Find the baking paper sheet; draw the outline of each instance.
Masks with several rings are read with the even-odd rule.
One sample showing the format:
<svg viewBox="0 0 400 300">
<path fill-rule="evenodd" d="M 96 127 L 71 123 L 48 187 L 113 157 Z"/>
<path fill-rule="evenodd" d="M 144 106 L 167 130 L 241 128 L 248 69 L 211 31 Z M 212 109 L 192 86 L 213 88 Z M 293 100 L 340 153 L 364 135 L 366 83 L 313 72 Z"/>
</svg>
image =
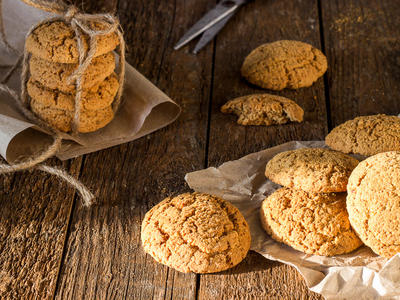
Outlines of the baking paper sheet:
<svg viewBox="0 0 400 300">
<path fill-rule="evenodd" d="M 280 186 L 266 179 L 264 173 L 267 162 L 279 152 L 308 147 L 326 147 L 323 141 L 316 141 L 302 142 L 294 141 L 248 155 L 238 160 L 226 162 L 217 168 L 214 167 L 186 174 L 185 180 L 192 189 L 198 192 L 213 194 L 231 202 L 240 209 L 250 226 L 252 238 L 251 249 L 259 253 L 268 259 L 278 261 L 295 267 L 304 278 L 310 290 L 321 294 L 327 299 L 376 299 L 381 297 L 387 299 L 400 299 L 400 258 L 399 254 L 388 260 L 374 254 L 368 247 L 364 246 L 349 254 L 332 257 L 328 257 L 313 255 L 308 255 L 295 250 L 290 247 L 272 240 L 262 228 L 259 216 L 259 211 L 262 201 Z"/>
<path fill-rule="evenodd" d="M 81 134 L 74 136 L 65 133 L 63 145 L 57 156 L 61 159 L 67 159 L 134 140 L 161 128 L 173 122 L 179 115 L 181 110 L 178 105 L 131 66 L 126 62 L 126 73 L 125 86 L 121 106 L 113 121 L 104 128 L 93 133 Z M 13 99 L 5 93 L 0 93 L 0 154 L 10 163 L 18 158 L 25 157 L 44 150 L 52 139 L 41 130 L 24 118 L 17 108 Z M 18 49 L 19 53 L 8 52 L 0 41 L 0 66 L 10 66 L 16 61 L 18 54 L 22 53 L 26 34 L 32 25 L 45 18 L 49 18 L 53 15 L 32 7 L 19 0 L 3 0 L 3 14 L 7 39 L 14 48 Z M 20 70 L 17 70 L 6 84 L 15 90 L 20 91 Z M 7 68 L 1 68 L 0 73 L 0 79 L 6 74 Z"/>
</svg>

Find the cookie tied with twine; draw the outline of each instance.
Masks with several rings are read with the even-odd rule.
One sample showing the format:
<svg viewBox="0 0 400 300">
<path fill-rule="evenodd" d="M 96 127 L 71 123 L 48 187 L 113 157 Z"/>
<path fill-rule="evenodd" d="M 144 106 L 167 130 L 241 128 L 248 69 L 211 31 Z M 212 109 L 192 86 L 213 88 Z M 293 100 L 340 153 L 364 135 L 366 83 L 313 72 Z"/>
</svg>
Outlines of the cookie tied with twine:
<svg viewBox="0 0 400 300">
<path fill-rule="evenodd" d="M 70 6 L 60 1 L 27 0 L 23 0 L 25 3 L 42 10 L 56 14 L 57 16 L 42 21 L 32 27 L 27 34 L 28 37 L 39 27 L 45 24 L 50 24 L 56 22 L 62 22 L 71 27 L 75 36 L 78 56 L 78 64 L 75 70 L 67 80 L 69 84 L 75 85 L 75 99 L 73 117 L 71 126 L 72 130 L 72 134 L 77 134 L 79 126 L 82 106 L 82 99 L 84 79 L 84 73 L 97 53 L 98 41 L 101 37 L 112 34 L 117 34 L 119 45 L 117 53 L 119 54 L 119 68 L 117 76 L 119 85 L 118 90 L 112 105 L 112 109 L 114 113 L 118 110 L 121 102 L 125 72 L 125 44 L 119 22 L 117 18 L 109 14 L 88 14 L 82 13 L 74 6 Z M 43 153 L 33 156 L 26 160 L 11 165 L 5 164 L 0 164 L 0 174 L 10 173 L 35 168 L 62 178 L 79 191 L 82 197 L 84 206 L 89 206 L 92 202 L 94 195 L 81 183 L 63 170 L 47 166 L 40 163 L 53 156 L 59 151 L 62 143 L 62 136 L 60 131 L 53 126 L 39 118 L 32 112 L 30 104 L 31 100 L 27 92 L 27 86 L 29 70 L 29 60 L 30 54 L 25 46 L 24 52 L 19 58 L 17 62 L 6 75 L 1 82 L 0 86 L 0 90 L 9 94 L 15 101 L 18 107 L 27 119 L 51 133 L 55 141 Z M 22 62 L 21 85 L 21 96 L 4 84 Z M 12 51 L 16 51 L 7 41 L 4 28 L 3 20 L 1 14 L 0 23 L 0 35 L 6 48 Z M 0 0 L 0 8 L 3 1 Z"/>
</svg>

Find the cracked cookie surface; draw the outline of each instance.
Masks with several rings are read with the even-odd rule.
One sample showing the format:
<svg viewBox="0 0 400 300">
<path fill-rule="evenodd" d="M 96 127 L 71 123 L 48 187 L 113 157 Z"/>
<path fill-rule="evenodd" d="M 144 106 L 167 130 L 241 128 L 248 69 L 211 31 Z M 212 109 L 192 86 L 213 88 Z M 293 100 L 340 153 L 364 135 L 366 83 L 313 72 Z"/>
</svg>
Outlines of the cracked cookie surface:
<svg viewBox="0 0 400 300">
<path fill-rule="evenodd" d="M 395 151 L 382 153 L 372 156 L 361 162 L 355 169 L 350 177 L 348 186 L 347 207 L 351 224 L 363 242 L 368 246 L 376 253 L 381 256 L 389 258 L 400 251 L 400 228 L 399 224 L 400 208 L 400 152 Z"/>
<path fill-rule="evenodd" d="M 30 103 L 32 111 L 41 119 L 49 124 L 53 127 L 61 131 L 66 132 L 70 132 L 73 118 L 73 111 L 62 109 L 58 109 L 51 106 L 45 105 L 38 101 L 32 98 Z M 80 113 L 80 118 L 78 128 L 77 127 L 78 132 L 85 133 L 92 132 L 104 127 L 113 120 L 114 114 L 111 106 L 102 109 L 96 110 L 82 110 Z"/>
<path fill-rule="evenodd" d="M 262 45 L 252 51 L 245 59 L 241 69 L 242 76 L 247 79 L 250 83 L 254 84 L 263 88 L 274 90 L 281 90 L 285 88 L 295 89 L 303 87 L 309 87 L 320 77 L 327 71 L 327 60 L 325 56 L 321 51 L 306 43 L 288 40 L 282 40 Z"/>
<path fill-rule="evenodd" d="M 351 252 L 363 244 L 350 225 L 346 208 L 346 193 L 333 193 L 329 194 L 317 193 L 308 193 L 303 191 L 286 188 L 280 188 L 263 201 L 260 214 L 263 227 L 270 236 L 275 240 L 286 244 L 297 250 L 310 254 L 329 256 L 338 255 Z"/>
<path fill-rule="evenodd" d="M 100 84 L 82 92 L 81 97 L 82 110 L 96 110 L 103 109 L 111 105 L 118 90 L 119 85 L 116 74 L 114 73 L 101 82 Z M 44 106 L 52 107 L 57 109 L 61 109 L 69 111 L 74 111 L 75 107 L 75 93 L 64 93 L 60 91 L 47 88 L 32 78 L 30 78 L 27 84 L 27 91 L 30 97 L 34 98 L 36 101 Z"/>
<path fill-rule="evenodd" d="M 50 61 L 60 63 L 78 63 L 79 54 L 77 48 L 77 39 L 73 30 L 70 26 L 60 21 L 55 21 L 43 24 L 34 30 L 26 39 L 26 47 L 27 51 L 40 58 Z M 97 37 L 97 45 L 95 55 L 95 57 L 102 55 L 115 49 L 119 42 L 117 35 L 114 33 L 111 34 Z M 88 51 L 89 38 L 84 34 L 83 45 L 85 50 Z M 91 24 L 93 29 L 104 29 L 101 24 Z"/>
<path fill-rule="evenodd" d="M 182 272 L 209 273 L 223 271 L 236 265 L 244 259 L 250 247 L 250 233 L 248 225 L 239 210 L 228 202 L 220 198 L 206 194 L 196 193 L 188 193 L 173 197 L 167 198 L 148 211 L 143 221 L 141 231 L 141 239 L 144 250 L 148 253 L 158 262 Z"/>
<path fill-rule="evenodd" d="M 75 84 L 68 84 L 68 78 L 71 76 L 78 66 L 77 64 L 63 64 L 50 62 L 35 56 L 32 56 L 29 63 L 31 76 L 34 80 L 39 82 L 46 87 L 55 90 L 59 90 L 66 93 L 70 93 L 76 90 Z M 109 52 L 93 59 L 90 65 L 88 66 L 83 75 L 83 88 L 88 89 L 99 84 L 114 72 L 115 66 L 115 58 L 113 53 Z"/>
<path fill-rule="evenodd" d="M 238 117 L 237 123 L 243 125 L 265 125 L 284 124 L 290 121 L 295 122 L 299 122 L 303 121 L 304 110 L 293 101 L 284 97 L 268 94 L 254 94 L 233 99 L 229 101 L 221 107 L 221 112 L 226 113 L 235 113 Z"/>
<path fill-rule="evenodd" d="M 390 116 L 382 114 L 377 115 L 363 116 L 357 117 L 342 124 L 334 128 L 325 138 L 325 143 L 332 149 L 347 153 L 354 153 L 368 156 L 383 152 L 392 151 L 400 151 L 400 118 L 396 116 Z"/>
<path fill-rule="evenodd" d="M 283 186 L 315 193 L 340 192 L 345 192 L 349 177 L 354 168 L 358 165 L 359 161 L 352 157 L 343 153 L 327 149 L 317 148 L 303 148 L 294 150 L 282 152 L 273 157 L 266 165 L 265 175 L 272 181 Z"/>
</svg>

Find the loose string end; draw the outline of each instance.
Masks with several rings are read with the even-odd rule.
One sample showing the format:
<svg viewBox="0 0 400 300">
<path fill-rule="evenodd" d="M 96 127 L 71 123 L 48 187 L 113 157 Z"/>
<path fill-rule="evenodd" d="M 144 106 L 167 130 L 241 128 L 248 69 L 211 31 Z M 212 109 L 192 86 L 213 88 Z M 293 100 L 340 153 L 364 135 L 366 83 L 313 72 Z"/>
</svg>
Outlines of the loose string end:
<svg viewBox="0 0 400 300">
<path fill-rule="evenodd" d="M 90 192 L 90 190 L 79 181 L 70 175 L 65 171 L 61 169 L 56 168 L 41 164 L 36 167 L 38 169 L 61 178 L 73 187 L 79 192 L 82 199 L 82 204 L 86 207 L 88 207 L 92 205 L 93 201 L 95 198 L 94 194 Z"/>
</svg>

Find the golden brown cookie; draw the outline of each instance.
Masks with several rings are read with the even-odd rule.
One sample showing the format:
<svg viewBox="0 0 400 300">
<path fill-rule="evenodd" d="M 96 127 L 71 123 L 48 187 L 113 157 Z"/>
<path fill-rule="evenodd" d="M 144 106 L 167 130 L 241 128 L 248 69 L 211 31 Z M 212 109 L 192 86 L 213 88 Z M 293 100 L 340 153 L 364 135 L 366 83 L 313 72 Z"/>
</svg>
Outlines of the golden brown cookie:
<svg viewBox="0 0 400 300">
<path fill-rule="evenodd" d="M 238 209 L 228 202 L 220 198 L 206 194 L 196 193 L 187 193 L 171 198 L 167 198 L 154 207 L 146 214 L 142 224 L 141 237 L 143 248 L 148 253 L 158 262 L 173 268 L 181 272 L 210 273 L 222 271 L 235 266 L 244 259 L 250 247 L 251 238 L 248 224 Z"/>
<path fill-rule="evenodd" d="M 226 113 L 234 113 L 239 117 L 236 123 L 243 125 L 263 125 L 284 124 L 290 121 L 295 122 L 301 122 L 303 119 L 304 110 L 293 101 L 283 97 L 269 94 L 255 94 L 237 98 L 229 101 L 221 107 L 221 112 Z"/>
<path fill-rule="evenodd" d="M 65 64 L 53 63 L 45 60 L 38 57 L 32 56 L 30 60 L 30 69 L 31 77 L 36 81 L 40 82 L 42 85 L 54 90 L 59 90 L 66 93 L 74 92 L 76 88 L 74 84 L 68 84 L 68 79 L 76 69 L 78 65 L 76 64 Z M 87 89 L 99 84 L 114 72 L 115 66 L 115 58 L 113 53 L 110 52 L 93 59 L 93 60 L 84 73 L 83 80 L 83 88 Z"/>
<path fill-rule="evenodd" d="M 73 111 L 59 109 L 44 105 L 40 102 L 32 98 L 30 103 L 32 111 L 41 119 L 46 122 L 51 126 L 61 131 L 66 132 L 70 132 L 72 129 Z M 111 105 L 107 107 L 99 110 L 82 110 L 80 114 L 80 122 L 78 128 L 77 127 L 78 132 L 85 133 L 92 132 L 104 127 L 113 120 L 114 114 Z"/>
<path fill-rule="evenodd" d="M 393 151 L 378 154 L 368 158 L 360 163 L 354 170 L 350 177 L 348 186 L 347 207 L 351 224 L 363 242 L 379 255 L 389 258 L 400 251 L 400 186 L 400 152 Z"/>
<path fill-rule="evenodd" d="M 400 118 L 396 116 L 391 116 L 380 114 L 379 115 L 361 116 L 346 122 L 333 129 L 326 137 L 325 142 L 332 149 L 347 153 L 354 153 L 368 156 L 383 152 L 392 151 L 400 151 Z"/>
<path fill-rule="evenodd" d="M 303 148 L 279 153 L 275 156 L 267 163 L 265 174 L 267 178 L 276 183 L 290 188 L 299 189 L 309 192 L 319 193 L 338 192 L 345 192 L 349 177 L 354 168 L 359 164 L 358 160 L 348 155 L 327 149 L 317 148 Z"/>
<path fill-rule="evenodd" d="M 60 63 L 78 63 L 79 54 L 77 48 L 77 39 L 73 30 L 70 26 L 61 21 L 56 21 L 43 24 L 34 30 L 26 39 L 26 49 L 35 56 L 36 56 L 48 61 Z M 95 57 L 99 56 L 114 50 L 119 43 L 118 36 L 114 33 L 108 35 L 98 36 Z M 89 38 L 85 34 L 84 36 L 83 45 L 86 52 L 88 50 Z M 104 29 L 102 25 L 97 23 L 92 25 L 94 29 Z"/>
<path fill-rule="evenodd" d="M 328 194 L 308 193 L 303 191 L 286 188 L 280 188 L 263 201 L 260 213 L 263 227 L 270 236 L 275 240 L 286 244 L 304 253 L 328 256 L 338 255 L 351 252 L 363 244 L 351 228 L 346 209 L 346 193 L 334 193 Z"/>
<path fill-rule="evenodd" d="M 274 90 L 281 90 L 285 88 L 295 89 L 303 87 L 309 87 L 320 77 L 324 74 L 327 69 L 327 60 L 324 54 L 319 50 L 308 44 L 298 41 L 282 40 L 262 45 L 252 51 L 246 58 L 241 69 L 242 76 L 247 79 L 250 83 L 257 85 L 263 88 Z"/>
<path fill-rule="evenodd" d="M 111 105 L 118 90 L 119 85 L 116 74 L 113 73 L 98 85 L 82 92 L 81 98 L 82 110 L 96 110 L 103 109 Z M 75 93 L 68 94 L 57 90 L 53 90 L 45 87 L 38 82 L 31 78 L 30 78 L 27 84 L 27 91 L 30 97 L 34 98 L 36 101 L 44 106 L 71 111 L 73 111 L 75 106 Z"/>
</svg>

